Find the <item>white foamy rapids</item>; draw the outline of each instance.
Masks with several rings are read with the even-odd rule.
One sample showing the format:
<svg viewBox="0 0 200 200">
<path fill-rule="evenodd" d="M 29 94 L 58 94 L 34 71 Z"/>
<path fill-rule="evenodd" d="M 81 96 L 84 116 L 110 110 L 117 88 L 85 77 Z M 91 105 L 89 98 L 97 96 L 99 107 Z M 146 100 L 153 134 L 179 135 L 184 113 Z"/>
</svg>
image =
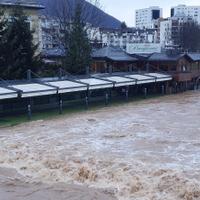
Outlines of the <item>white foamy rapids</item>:
<svg viewBox="0 0 200 200">
<path fill-rule="evenodd" d="M 135 102 L 122 106 L 106 108 L 96 111 L 62 117 L 52 121 L 41 121 L 25 124 L 12 128 L 0 129 L 0 167 L 14 168 L 29 181 L 35 181 L 49 183 L 57 183 L 61 182 L 71 184 L 79 184 L 87 186 L 91 188 L 101 188 L 107 194 L 115 196 L 120 200 L 170 200 L 174 199 L 195 200 L 200 200 L 200 125 L 199 121 L 200 111 L 200 93 L 188 92 L 188 93 L 135 103 Z"/>
</svg>

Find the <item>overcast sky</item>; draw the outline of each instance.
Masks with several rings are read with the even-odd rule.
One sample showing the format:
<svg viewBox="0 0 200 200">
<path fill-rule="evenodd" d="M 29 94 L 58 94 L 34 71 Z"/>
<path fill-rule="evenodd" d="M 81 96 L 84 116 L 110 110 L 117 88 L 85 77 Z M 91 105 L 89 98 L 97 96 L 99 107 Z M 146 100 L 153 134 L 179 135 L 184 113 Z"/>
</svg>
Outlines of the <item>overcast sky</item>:
<svg viewBox="0 0 200 200">
<path fill-rule="evenodd" d="M 163 8 L 164 16 L 165 17 L 169 16 L 171 6 L 175 6 L 180 4 L 193 5 L 199 5 L 200 7 L 200 0 L 100 0 L 102 6 L 104 11 L 117 18 L 122 21 L 124 21 L 130 26 L 134 26 L 135 24 L 135 9 L 144 8 L 151 6 L 159 6 Z"/>
</svg>

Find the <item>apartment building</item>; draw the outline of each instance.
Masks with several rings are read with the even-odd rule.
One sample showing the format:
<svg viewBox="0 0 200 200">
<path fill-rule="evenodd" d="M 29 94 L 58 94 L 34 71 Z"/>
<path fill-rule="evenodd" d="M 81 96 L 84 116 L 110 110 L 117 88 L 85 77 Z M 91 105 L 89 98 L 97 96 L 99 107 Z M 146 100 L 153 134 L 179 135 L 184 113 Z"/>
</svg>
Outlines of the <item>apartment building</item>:
<svg viewBox="0 0 200 200">
<path fill-rule="evenodd" d="M 171 10 L 171 17 L 179 17 L 177 16 L 182 17 L 180 16 L 185 17 L 189 17 L 193 20 L 199 23 L 200 25 L 200 6 L 191 6 L 181 5 L 177 5 L 179 6 L 172 7 Z"/>
<path fill-rule="evenodd" d="M 116 46 L 120 47 L 125 50 L 127 49 L 127 45 L 134 43 L 159 43 L 157 31 L 157 29 L 145 29 L 129 28 L 125 28 L 127 29 L 120 30 L 102 29 L 100 29 L 100 39 L 102 42 L 102 46 Z"/>
<path fill-rule="evenodd" d="M 163 17 L 163 12 L 162 8 L 155 6 L 153 7 L 152 7 L 136 10 L 135 15 L 135 22 L 136 28 L 140 28 L 141 29 L 146 28 L 150 29 L 152 28 L 156 28 L 158 19 Z"/>
</svg>

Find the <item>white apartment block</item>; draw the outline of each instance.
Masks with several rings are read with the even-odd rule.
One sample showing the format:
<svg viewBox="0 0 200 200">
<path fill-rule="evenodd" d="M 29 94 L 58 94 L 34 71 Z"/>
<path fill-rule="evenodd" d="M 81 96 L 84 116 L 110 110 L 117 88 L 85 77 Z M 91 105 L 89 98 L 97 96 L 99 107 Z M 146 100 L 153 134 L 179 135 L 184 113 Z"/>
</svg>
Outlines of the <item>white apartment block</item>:
<svg viewBox="0 0 200 200">
<path fill-rule="evenodd" d="M 135 22 L 136 28 L 141 28 L 139 29 L 147 28 L 151 29 L 152 28 L 156 28 L 157 21 L 158 19 L 163 17 L 163 12 L 162 8 L 155 6 L 153 7 L 152 7 L 136 10 L 135 15 Z"/>
<path fill-rule="evenodd" d="M 179 5 L 175 7 L 172 7 L 171 10 L 171 17 L 182 16 L 189 17 L 193 20 L 199 23 L 200 25 L 200 6 L 189 6 L 183 5 Z"/>
<path fill-rule="evenodd" d="M 165 19 L 165 20 L 160 22 L 160 42 L 162 47 L 165 47 L 167 45 L 172 45 L 172 22 L 174 22 L 170 19 Z"/>
</svg>

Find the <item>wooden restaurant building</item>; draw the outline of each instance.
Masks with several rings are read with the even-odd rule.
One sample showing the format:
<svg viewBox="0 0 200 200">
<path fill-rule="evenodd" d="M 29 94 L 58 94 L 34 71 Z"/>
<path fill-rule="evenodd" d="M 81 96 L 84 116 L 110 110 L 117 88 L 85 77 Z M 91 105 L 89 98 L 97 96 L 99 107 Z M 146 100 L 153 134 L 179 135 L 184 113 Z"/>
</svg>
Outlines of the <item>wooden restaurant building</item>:
<svg viewBox="0 0 200 200">
<path fill-rule="evenodd" d="M 129 55 L 119 47 L 112 47 L 108 46 L 110 47 L 105 47 L 97 50 L 92 53 L 93 62 L 92 67 L 92 72 L 95 73 L 105 73 L 120 72 L 124 72 L 131 71 L 136 68 L 136 67 L 138 60 L 138 59 Z"/>
<path fill-rule="evenodd" d="M 181 53 L 171 54 L 164 52 L 166 53 L 155 53 L 150 56 L 147 61 L 149 66 L 149 69 L 152 70 L 159 72 L 164 72 L 170 74 L 173 78 L 172 85 L 177 88 L 176 89 L 180 90 L 184 90 L 189 89 L 195 86 L 195 87 L 199 84 L 200 70 L 200 54 L 198 53 Z"/>
<path fill-rule="evenodd" d="M 159 72 L 168 74 L 173 76 L 173 80 L 168 86 L 177 91 L 180 91 L 196 87 L 199 83 L 200 77 L 200 53 L 181 53 L 176 50 L 167 50 L 161 53 L 154 53 L 146 55 L 140 54 L 136 54 L 130 55 L 128 54 L 118 47 L 105 47 L 93 52 L 92 57 L 93 58 L 92 71 L 94 73 L 101 73 L 124 72 L 129 72 L 133 71 L 138 72 Z"/>
</svg>

